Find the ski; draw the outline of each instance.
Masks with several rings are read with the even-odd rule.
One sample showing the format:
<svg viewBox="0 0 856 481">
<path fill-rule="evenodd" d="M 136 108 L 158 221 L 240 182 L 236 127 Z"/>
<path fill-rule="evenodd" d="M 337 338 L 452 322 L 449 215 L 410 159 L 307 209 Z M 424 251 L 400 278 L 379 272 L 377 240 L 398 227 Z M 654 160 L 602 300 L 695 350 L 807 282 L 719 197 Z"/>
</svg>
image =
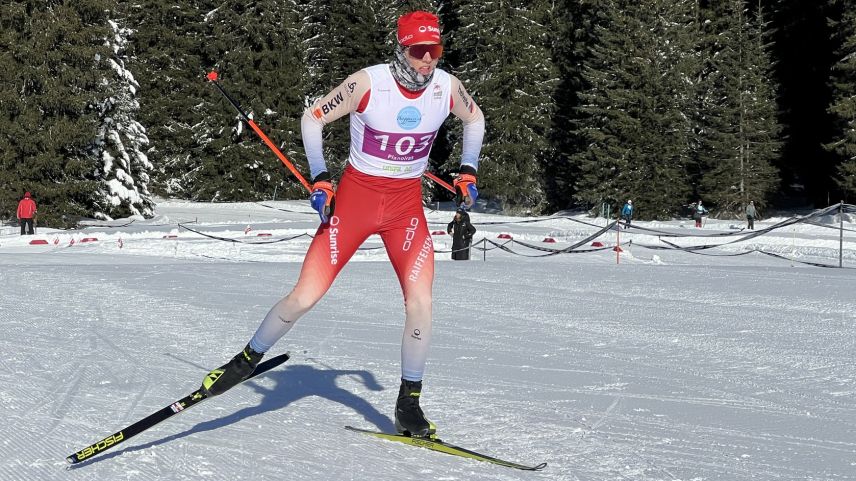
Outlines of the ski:
<svg viewBox="0 0 856 481">
<path fill-rule="evenodd" d="M 522 470 L 533 471 L 540 471 L 546 467 L 547 463 L 543 463 L 533 466 L 524 465 L 500 459 L 447 443 L 435 437 L 415 437 L 399 434 L 392 434 L 370 430 L 358 428 L 351 426 L 344 426 L 348 430 L 373 436 L 378 438 L 402 443 L 413 446 L 420 447 L 456 456 L 487 462 L 503 466 Z"/>
<path fill-rule="evenodd" d="M 189 408 L 198 404 L 208 398 L 201 390 L 198 389 L 190 394 L 121 430 L 85 448 L 70 455 L 66 459 L 69 464 L 76 464 L 82 462 L 113 447 L 122 442 L 153 427 L 163 421 Z M 290 353 L 283 353 L 260 363 L 250 377 L 243 381 L 244 382 L 273 369 L 287 361 L 290 357 Z"/>
</svg>

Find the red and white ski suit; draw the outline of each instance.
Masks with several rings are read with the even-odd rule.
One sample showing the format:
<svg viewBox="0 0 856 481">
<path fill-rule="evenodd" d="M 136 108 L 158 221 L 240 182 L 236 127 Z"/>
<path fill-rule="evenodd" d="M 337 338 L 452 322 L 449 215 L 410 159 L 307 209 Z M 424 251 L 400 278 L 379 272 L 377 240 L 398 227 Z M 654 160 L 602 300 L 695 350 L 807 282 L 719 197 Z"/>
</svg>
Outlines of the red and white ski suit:
<svg viewBox="0 0 856 481">
<path fill-rule="evenodd" d="M 320 226 L 307 252 L 298 281 L 291 292 L 271 309 L 251 340 L 251 347 L 258 351 L 266 351 L 293 326 L 296 321 L 322 298 L 346 263 L 369 236 L 377 234 L 381 237 L 403 292 L 406 318 L 402 342 L 402 379 L 421 381 L 427 359 L 432 327 L 432 288 L 434 273 L 434 252 L 422 205 L 421 177 L 427 165 L 431 146 L 438 130 L 450 112 L 464 120 L 465 149 L 463 162 L 476 168 L 484 130 L 483 115 L 457 78 L 441 70 L 435 70 L 432 80 L 423 91 L 416 93 L 405 91 L 394 80 L 386 64 L 367 68 L 354 74 L 307 110 L 302 121 L 303 140 L 313 177 L 326 170 L 321 143 L 321 130 L 325 124 L 349 114 L 351 122 L 351 144 L 348 164 L 336 190 L 335 207 L 329 223 Z"/>
</svg>

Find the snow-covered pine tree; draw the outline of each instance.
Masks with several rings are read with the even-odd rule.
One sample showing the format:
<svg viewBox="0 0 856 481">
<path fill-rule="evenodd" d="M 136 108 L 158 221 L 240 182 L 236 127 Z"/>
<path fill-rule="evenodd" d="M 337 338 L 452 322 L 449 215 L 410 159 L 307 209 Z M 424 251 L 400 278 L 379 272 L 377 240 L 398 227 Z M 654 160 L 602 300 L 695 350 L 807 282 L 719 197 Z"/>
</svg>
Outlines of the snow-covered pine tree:
<svg viewBox="0 0 856 481">
<path fill-rule="evenodd" d="M 115 20 L 109 20 L 110 32 L 105 40 L 112 53 L 101 61 L 110 67 L 105 72 L 105 97 L 98 105 L 100 125 L 91 148 L 93 156 L 102 160 L 100 179 L 102 197 L 96 207 L 95 217 L 105 219 L 133 216 L 152 217 L 153 203 L 148 189 L 149 173 L 153 168 L 145 152 L 149 143 L 145 128 L 135 119 L 139 109 L 137 94 L 139 85 L 127 67 L 126 47 L 132 30 L 121 27 Z"/>
</svg>

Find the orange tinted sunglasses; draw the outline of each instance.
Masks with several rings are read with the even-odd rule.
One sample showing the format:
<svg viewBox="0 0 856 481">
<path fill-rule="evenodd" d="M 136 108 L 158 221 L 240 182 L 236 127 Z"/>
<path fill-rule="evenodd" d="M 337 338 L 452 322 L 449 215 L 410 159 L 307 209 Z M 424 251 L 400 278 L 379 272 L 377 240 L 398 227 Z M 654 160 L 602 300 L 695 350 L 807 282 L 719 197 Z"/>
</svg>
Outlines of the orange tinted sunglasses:
<svg viewBox="0 0 856 481">
<path fill-rule="evenodd" d="M 407 47 L 407 51 L 409 56 L 415 59 L 420 59 L 424 58 L 425 54 L 428 53 L 432 59 L 437 59 L 441 57 L 443 52 L 443 45 L 439 44 L 418 44 Z"/>
</svg>

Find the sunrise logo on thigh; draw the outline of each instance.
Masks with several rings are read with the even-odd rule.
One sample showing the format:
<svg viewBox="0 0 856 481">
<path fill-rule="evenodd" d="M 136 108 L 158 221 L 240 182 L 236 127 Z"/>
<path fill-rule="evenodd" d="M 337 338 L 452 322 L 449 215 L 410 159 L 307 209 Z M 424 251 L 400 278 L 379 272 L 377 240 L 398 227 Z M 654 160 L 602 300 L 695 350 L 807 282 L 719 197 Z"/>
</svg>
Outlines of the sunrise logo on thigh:
<svg viewBox="0 0 856 481">
<path fill-rule="evenodd" d="M 335 266 L 338 262 L 338 256 L 339 252 L 338 243 L 338 238 L 339 228 L 337 227 L 339 224 L 339 218 L 336 216 L 332 216 L 330 220 L 329 242 L 330 252 L 330 264 Z"/>
</svg>

